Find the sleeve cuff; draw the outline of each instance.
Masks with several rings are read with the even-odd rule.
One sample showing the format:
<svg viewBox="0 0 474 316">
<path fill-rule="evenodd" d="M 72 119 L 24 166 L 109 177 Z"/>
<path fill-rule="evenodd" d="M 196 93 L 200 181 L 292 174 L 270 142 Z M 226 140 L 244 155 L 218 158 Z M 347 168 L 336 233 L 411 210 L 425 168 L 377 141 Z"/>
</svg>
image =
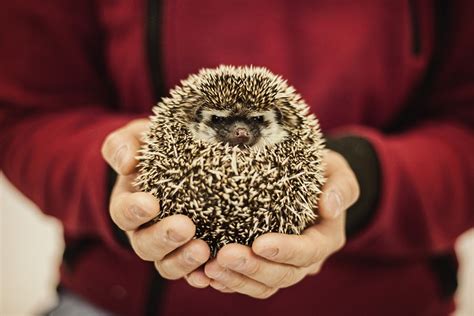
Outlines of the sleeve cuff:
<svg viewBox="0 0 474 316">
<path fill-rule="evenodd" d="M 360 189 L 360 196 L 356 203 L 347 210 L 346 223 L 346 234 L 349 239 L 364 229 L 373 217 L 376 211 L 379 199 L 381 180 L 381 173 L 380 164 L 375 149 L 369 141 L 362 137 L 358 136 L 349 135 L 335 138 L 329 137 L 326 141 L 326 147 L 341 154 L 349 164 L 356 176 Z"/>
</svg>

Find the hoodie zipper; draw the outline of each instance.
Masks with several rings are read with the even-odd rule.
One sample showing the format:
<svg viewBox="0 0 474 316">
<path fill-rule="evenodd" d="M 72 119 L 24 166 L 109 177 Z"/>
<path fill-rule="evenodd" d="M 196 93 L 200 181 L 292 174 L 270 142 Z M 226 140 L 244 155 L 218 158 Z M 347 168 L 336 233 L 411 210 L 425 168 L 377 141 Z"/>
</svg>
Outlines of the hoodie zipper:
<svg viewBox="0 0 474 316">
<path fill-rule="evenodd" d="M 162 8 L 163 6 L 160 0 L 147 0 L 148 3 L 147 8 L 146 43 L 146 48 L 150 73 L 151 86 L 154 102 L 158 102 L 159 99 L 164 96 L 165 89 L 164 80 L 164 75 L 162 67 L 162 57 L 163 45 L 161 28 L 162 20 Z"/>
<path fill-rule="evenodd" d="M 421 52 L 421 39 L 420 24 L 419 13 L 417 9 L 417 7 L 416 0 L 408 0 L 408 5 L 410 17 L 411 35 L 411 44 L 412 52 L 415 56 L 419 56 Z"/>
<path fill-rule="evenodd" d="M 156 104 L 160 98 L 164 96 L 165 87 L 164 82 L 164 75 L 162 65 L 162 53 L 163 49 L 162 32 L 162 1 L 158 0 L 147 0 L 147 9 L 146 32 L 145 42 L 149 69 L 153 100 Z M 160 306 L 163 298 L 165 282 L 159 275 L 157 271 L 153 269 L 149 286 L 148 297 L 146 302 L 145 315 L 155 316 L 159 314 Z"/>
</svg>

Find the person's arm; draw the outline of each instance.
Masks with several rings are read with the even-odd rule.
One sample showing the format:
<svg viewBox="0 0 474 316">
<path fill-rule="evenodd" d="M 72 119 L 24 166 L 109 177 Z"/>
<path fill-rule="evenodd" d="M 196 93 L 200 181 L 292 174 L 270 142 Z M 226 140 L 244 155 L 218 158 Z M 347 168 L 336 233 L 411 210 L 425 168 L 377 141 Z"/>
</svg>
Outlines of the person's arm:
<svg viewBox="0 0 474 316">
<path fill-rule="evenodd" d="M 397 132 L 383 133 L 377 130 L 360 126 L 348 127 L 345 133 L 365 137 L 374 148 L 379 164 L 380 180 L 379 199 L 371 210 L 364 227 L 347 244 L 345 251 L 359 254 L 397 256 L 442 254 L 451 250 L 457 237 L 468 229 L 474 226 L 474 43 L 474 22 L 469 14 L 474 8 L 472 1 L 463 1 L 450 4 L 451 10 L 444 12 L 446 21 L 443 32 L 438 35 L 438 47 L 435 53 L 431 72 L 427 78 L 425 95 L 413 102 L 405 115 L 413 117 L 410 127 Z M 343 151 L 351 150 L 349 145 Z M 361 194 L 365 191 L 362 185 Z"/>
<path fill-rule="evenodd" d="M 85 236 L 104 240 L 113 247 L 119 247 L 114 238 L 108 213 L 106 185 L 106 165 L 100 154 L 101 143 L 108 134 L 132 119 L 132 115 L 120 115 L 113 110 L 113 96 L 108 86 L 103 58 L 103 44 L 92 1 L 58 1 L 7 1 L 2 3 L 0 10 L 0 167 L 10 181 L 39 206 L 44 212 L 60 219 L 63 224 L 66 238 L 71 239 Z"/>
<path fill-rule="evenodd" d="M 379 130 L 362 126 L 347 126 L 340 135 L 331 135 L 329 147 L 339 152 L 341 156 L 326 157 L 329 179 L 324 188 L 320 202 L 321 222 L 308 228 L 301 236 L 274 234 L 265 234 L 256 239 L 251 248 L 239 245 L 226 245 L 218 253 L 216 259 L 206 263 L 205 270 L 210 286 L 225 293 L 237 292 L 259 298 L 269 297 L 280 288 L 295 284 L 307 275 L 317 273 L 326 259 L 341 248 L 345 241 L 344 230 L 352 233 L 343 249 L 344 255 L 384 258 L 432 258 L 440 254 L 451 253 L 455 239 L 463 232 L 474 225 L 474 75 L 474 23 L 469 14 L 474 8 L 474 2 L 465 1 L 463 8 L 459 1 L 455 3 L 449 41 L 444 44 L 436 71 L 436 77 L 427 97 L 413 105 L 422 115 L 418 116 L 411 128 L 396 133 L 386 134 Z M 357 185 L 350 185 L 353 170 L 360 187 L 360 196 L 357 203 L 347 210 L 354 200 L 346 198 L 356 191 Z M 342 216 L 330 218 L 330 209 L 343 209 Z M 339 198 L 330 198 L 330 192 L 339 192 Z M 347 213 L 347 226 L 341 225 Z"/>
</svg>

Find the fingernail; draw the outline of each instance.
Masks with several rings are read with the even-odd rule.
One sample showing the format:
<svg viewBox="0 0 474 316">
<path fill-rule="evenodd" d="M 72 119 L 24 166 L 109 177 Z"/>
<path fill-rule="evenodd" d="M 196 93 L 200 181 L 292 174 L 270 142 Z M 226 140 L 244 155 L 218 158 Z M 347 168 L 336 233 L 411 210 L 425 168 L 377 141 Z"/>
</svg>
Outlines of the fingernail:
<svg viewBox="0 0 474 316">
<path fill-rule="evenodd" d="M 214 287 L 217 290 L 222 290 L 226 288 L 226 286 L 218 282 L 214 282 L 216 281 L 212 282 L 213 289 Z"/>
<path fill-rule="evenodd" d="M 232 269 L 236 269 L 238 270 L 243 268 L 246 262 L 246 259 L 243 257 L 242 257 L 228 264 L 228 267 Z"/>
<path fill-rule="evenodd" d="M 171 240 L 173 242 L 180 242 L 184 241 L 185 238 L 181 235 L 173 230 L 168 230 L 166 235 L 167 239 Z"/>
<path fill-rule="evenodd" d="M 208 276 L 214 279 L 221 279 L 223 277 L 225 270 L 217 269 L 219 270 L 212 270 L 207 272 Z"/>
<path fill-rule="evenodd" d="M 114 155 L 113 161 L 114 165 L 117 169 L 120 169 L 121 166 L 125 157 L 126 153 L 128 150 L 128 146 L 125 144 L 123 144 L 117 149 Z"/>
<path fill-rule="evenodd" d="M 208 284 L 208 282 L 207 282 L 201 278 L 196 276 L 195 276 L 191 278 L 191 282 L 197 286 L 200 287 L 206 287 Z"/>
<path fill-rule="evenodd" d="M 143 210 L 143 209 L 135 205 L 132 205 L 130 208 L 131 212 L 138 218 L 148 218 L 148 213 Z"/>
<path fill-rule="evenodd" d="M 328 209 L 333 216 L 335 218 L 339 216 L 342 210 L 342 200 L 340 194 L 335 191 L 329 191 L 331 192 L 327 193 L 326 200 L 326 205 Z"/>
<path fill-rule="evenodd" d="M 195 264 L 199 263 L 194 257 L 193 253 L 190 251 L 185 251 L 183 255 L 185 260 L 188 264 Z"/>
<path fill-rule="evenodd" d="M 267 258 L 271 258 L 277 255 L 279 251 L 277 248 L 265 248 L 264 250 L 260 252 L 260 255 Z"/>
</svg>

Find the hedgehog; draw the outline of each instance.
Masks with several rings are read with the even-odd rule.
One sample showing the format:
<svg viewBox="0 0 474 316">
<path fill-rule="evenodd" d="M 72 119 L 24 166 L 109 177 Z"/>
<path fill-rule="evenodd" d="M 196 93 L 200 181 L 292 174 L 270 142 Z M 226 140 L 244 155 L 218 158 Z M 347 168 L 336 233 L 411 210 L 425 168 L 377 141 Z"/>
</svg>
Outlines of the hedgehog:
<svg viewBox="0 0 474 316">
<path fill-rule="evenodd" d="M 160 211 L 151 224 L 171 215 L 183 214 L 191 218 L 196 226 L 195 238 L 201 238 L 209 244 L 212 257 L 227 243 L 237 243 L 250 246 L 258 236 L 270 232 L 289 234 L 301 234 L 303 230 L 318 221 L 318 201 L 324 181 L 324 166 L 322 160 L 324 141 L 318 121 L 300 95 L 284 80 L 263 67 L 243 66 L 221 66 L 211 69 L 203 69 L 184 80 L 154 107 L 149 130 L 143 137 L 143 145 L 138 154 L 138 175 L 134 184 L 139 190 L 153 194 L 160 201 Z"/>
</svg>

